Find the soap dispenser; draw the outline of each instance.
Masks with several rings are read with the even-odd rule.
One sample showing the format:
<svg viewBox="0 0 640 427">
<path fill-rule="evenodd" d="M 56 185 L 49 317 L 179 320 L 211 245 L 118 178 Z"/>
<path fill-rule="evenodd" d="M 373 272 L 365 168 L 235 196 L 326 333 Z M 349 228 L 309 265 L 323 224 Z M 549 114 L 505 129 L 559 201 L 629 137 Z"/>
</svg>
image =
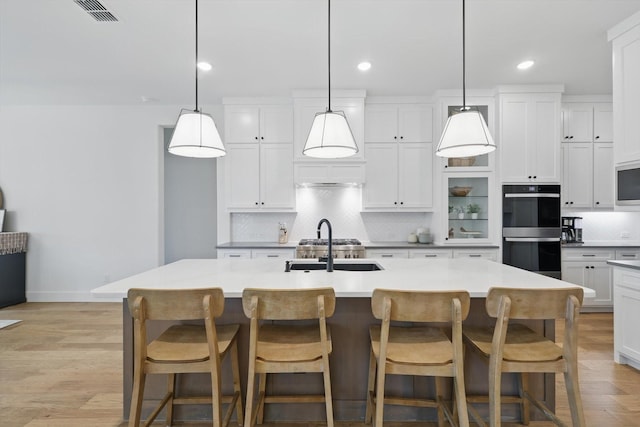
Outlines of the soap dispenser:
<svg viewBox="0 0 640 427">
<path fill-rule="evenodd" d="M 286 225 L 286 223 L 279 223 L 279 234 L 278 241 L 281 245 L 288 242 L 288 233 Z"/>
</svg>

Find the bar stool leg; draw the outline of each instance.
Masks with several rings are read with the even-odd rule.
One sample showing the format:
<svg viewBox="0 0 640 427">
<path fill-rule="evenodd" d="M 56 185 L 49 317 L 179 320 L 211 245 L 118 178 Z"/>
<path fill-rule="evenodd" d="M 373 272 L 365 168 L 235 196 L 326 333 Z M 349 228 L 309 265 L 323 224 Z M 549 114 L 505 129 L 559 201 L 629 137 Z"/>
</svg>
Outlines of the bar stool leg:
<svg viewBox="0 0 640 427">
<path fill-rule="evenodd" d="M 266 383 L 267 375 L 268 374 L 264 373 L 259 374 L 259 378 L 258 395 L 259 397 L 257 411 L 258 411 L 257 418 L 257 424 L 263 424 L 264 418 L 264 408 L 266 396 Z"/>
<path fill-rule="evenodd" d="M 521 407 L 521 417 L 523 425 L 529 425 L 530 419 L 530 401 L 525 398 L 525 392 L 528 392 L 529 388 L 529 377 L 528 373 L 520 373 L 519 377 L 519 395 L 522 400 L 520 405 Z"/>
<path fill-rule="evenodd" d="M 438 427 L 445 427 L 444 411 L 442 407 L 443 403 L 443 397 L 442 393 L 443 387 L 443 377 L 434 377 L 436 398 L 435 399 L 438 404 L 437 409 Z"/>
<path fill-rule="evenodd" d="M 175 397 L 175 380 L 176 374 L 168 374 L 168 380 L 167 378 L 168 385 L 167 389 L 170 394 L 170 396 L 166 404 L 166 425 L 171 427 L 173 419 L 173 400 Z"/>
<path fill-rule="evenodd" d="M 236 401 L 236 410 L 237 424 L 242 427 L 243 423 L 243 402 L 241 390 L 240 379 L 239 363 L 237 341 L 238 340 L 234 341 L 230 354 L 232 367 L 233 381 L 233 386 L 234 394 L 237 394 L 238 397 Z"/>
<path fill-rule="evenodd" d="M 129 427 L 139 427 L 140 423 L 141 410 L 143 398 L 146 376 L 141 367 L 136 366 L 134 372 L 133 387 L 130 411 L 129 420 Z"/>
<path fill-rule="evenodd" d="M 372 420 L 372 414 L 374 394 L 375 390 L 376 368 L 376 360 L 375 355 L 372 348 L 370 354 L 368 381 L 366 401 L 366 406 L 365 423 L 370 423 Z"/>
<path fill-rule="evenodd" d="M 567 391 L 573 426 L 582 427 L 586 426 L 581 396 L 579 389 L 578 372 L 577 362 L 576 364 L 574 360 L 572 363 L 568 363 L 567 370 L 564 374 L 565 384 Z"/>
<path fill-rule="evenodd" d="M 501 370 L 491 360 L 490 364 L 489 375 L 489 397 L 490 427 L 501 427 Z"/>
<path fill-rule="evenodd" d="M 323 378 L 324 382 L 325 402 L 326 407 L 327 427 L 334 427 L 333 412 L 332 397 L 330 377 L 330 373 L 328 356 L 326 353 L 323 357 Z"/>
</svg>

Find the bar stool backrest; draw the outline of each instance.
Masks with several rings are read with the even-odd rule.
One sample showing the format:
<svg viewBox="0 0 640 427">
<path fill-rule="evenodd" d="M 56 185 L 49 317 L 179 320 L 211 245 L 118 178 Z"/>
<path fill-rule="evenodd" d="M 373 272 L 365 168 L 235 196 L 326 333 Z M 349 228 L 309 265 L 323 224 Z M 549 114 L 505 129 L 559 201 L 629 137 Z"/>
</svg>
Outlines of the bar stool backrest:
<svg viewBox="0 0 640 427">
<path fill-rule="evenodd" d="M 256 289 L 248 288 L 243 291 L 243 309 L 246 316 L 252 319 L 252 298 L 257 297 L 258 303 L 257 318 L 268 320 L 293 320 L 318 319 L 320 315 L 318 308 L 318 298 L 324 298 L 324 317 L 331 317 L 335 309 L 335 292 L 332 288 L 298 289 L 292 290 L 286 289 Z"/>
<path fill-rule="evenodd" d="M 458 299 L 461 304 L 461 319 L 466 319 L 469 311 L 470 303 L 470 298 L 468 292 L 464 291 L 438 292 L 421 292 L 385 290 L 376 289 L 373 293 L 372 298 L 372 312 L 375 318 L 380 320 L 384 319 L 385 311 L 384 298 L 387 297 L 391 300 L 390 320 L 395 321 L 434 322 L 453 322 L 453 317 L 451 303 L 452 299 Z"/>
<path fill-rule="evenodd" d="M 567 311 L 567 300 L 572 297 L 576 298 L 577 306 L 581 306 L 584 292 L 582 288 L 566 288 L 526 289 L 500 288 L 496 287 L 490 289 L 486 299 L 486 308 L 488 315 L 495 318 L 499 317 L 503 297 L 508 297 L 510 301 L 510 307 L 508 317 L 512 319 L 556 319 L 565 318 Z"/>
<path fill-rule="evenodd" d="M 214 318 L 221 316 L 224 310 L 224 296 L 221 288 L 204 288 L 202 289 L 177 290 L 155 289 L 130 289 L 128 292 L 128 301 L 129 309 L 134 319 L 167 320 L 194 320 L 206 318 L 203 303 L 205 295 L 211 295 L 211 311 L 210 315 Z M 144 304 L 142 307 L 145 313 L 138 313 L 135 307 L 136 299 L 144 295 Z"/>
</svg>

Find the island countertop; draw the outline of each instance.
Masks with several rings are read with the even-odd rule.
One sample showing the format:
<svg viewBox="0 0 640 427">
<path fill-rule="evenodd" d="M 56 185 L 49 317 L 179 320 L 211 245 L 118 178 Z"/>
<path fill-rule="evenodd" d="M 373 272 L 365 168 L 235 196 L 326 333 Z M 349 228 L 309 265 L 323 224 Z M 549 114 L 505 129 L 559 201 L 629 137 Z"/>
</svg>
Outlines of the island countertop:
<svg viewBox="0 0 640 427">
<path fill-rule="evenodd" d="M 329 273 L 325 271 L 297 271 L 285 272 L 285 262 L 281 259 L 185 259 L 169 264 L 93 289 L 92 294 L 97 297 L 114 298 L 126 298 L 128 289 L 136 287 L 178 289 L 210 287 L 222 287 L 226 297 L 240 298 L 244 288 L 252 287 L 263 288 L 290 288 L 333 287 L 337 297 L 370 297 L 374 288 L 418 290 L 467 290 L 473 298 L 484 298 L 491 287 L 520 287 L 535 288 L 576 287 L 577 285 L 495 262 L 479 259 L 383 259 L 335 260 L 335 264 L 344 263 L 376 263 L 383 267 L 382 271 L 336 271 Z M 584 288 L 585 297 L 596 296 L 593 290 Z"/>
</svg>

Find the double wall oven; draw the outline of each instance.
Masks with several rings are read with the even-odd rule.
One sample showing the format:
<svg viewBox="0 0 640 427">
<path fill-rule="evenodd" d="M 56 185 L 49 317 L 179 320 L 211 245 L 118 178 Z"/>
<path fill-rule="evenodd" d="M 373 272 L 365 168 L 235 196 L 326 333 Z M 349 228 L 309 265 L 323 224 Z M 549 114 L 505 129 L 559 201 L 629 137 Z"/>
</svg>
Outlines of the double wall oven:
<svg viewBox="0 0 640 427">
<path fill-rule="evenodd" d="M 545 275 L 561 279 L 561 220 L 560 185 L 503 185 L 503 263 Z"/>
</svg>

